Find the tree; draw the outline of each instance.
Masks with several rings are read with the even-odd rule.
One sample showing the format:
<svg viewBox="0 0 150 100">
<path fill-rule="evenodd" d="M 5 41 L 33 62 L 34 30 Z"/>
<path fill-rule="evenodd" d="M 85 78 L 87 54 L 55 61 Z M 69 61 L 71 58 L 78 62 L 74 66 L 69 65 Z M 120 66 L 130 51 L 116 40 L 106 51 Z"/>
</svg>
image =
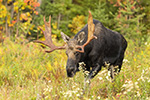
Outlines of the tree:
<svg viewBox="0 0 150 100">
<path fill-rule="evenodd" d="M 36 10 L 36 8 L 40 6 L 38 2 L 36 1 L 38 0 L 1 0 L 0 3 L 1 10 L 0 11 L 1 24 L 0 27 L 2 27 L 2 28 L 1 32 L 5 32 L 3 34 L 5 33 L 7 37 L 8 36 L 9 37 L 14 35 L 18 36 L 19 34 L 23 34 L 25 35 L 30 34 L 30 29 L 36 25 L 34 25 L 32 24 L 32 20 L 35 14 L 36 15 L 39 13 Z"/>
<path fill-rule="evenodd" d="M 70 24 L 71 26 L 73 18 L 77 16 L 83 15 L 84 16 L 88 15 L 88 10 L 92 10 L 96 7 L 95 4 L 99 1 L 95 0 L 52 0 L 52 2 L 48 0 L 44 0 L 42 3 L 40 9 L 41 7 L 41 13 L 42 15 L 47 17 L 47 19 L 49 15 L 52 15 L 52 23 L 57 23 L 57 28 L 62 31 L 66 33 L 65 34 L 69 35 L 69 36 L 73 35 L 73 31 L 71 31 L 71 29 L 68 25 Z M 53 33 L 56 34 L 58 33 Z"/>
<path fill-rule="evenodd" d="M 122 2 L 118 0 L 117 3 L 116 2 L 114 6 L 117 6 L 118 8 L 118 13 L 114 16 L 116 16 L 115 19 L 116 23 L 115 30 L 118 31 L 126 36 L 127 38 L 132 39 L 135 41 L 139 42 L 140 45 L 141 42 L 144 38 L 145 33 L 143 32 L 145 29 L 144 23 L 142 21 L 145 15 L 145 13 L 140 13 L 143 8 L 142 7 L 138 5 L 137 1 L 131 0 L 127 0 Z"/>
</svg>

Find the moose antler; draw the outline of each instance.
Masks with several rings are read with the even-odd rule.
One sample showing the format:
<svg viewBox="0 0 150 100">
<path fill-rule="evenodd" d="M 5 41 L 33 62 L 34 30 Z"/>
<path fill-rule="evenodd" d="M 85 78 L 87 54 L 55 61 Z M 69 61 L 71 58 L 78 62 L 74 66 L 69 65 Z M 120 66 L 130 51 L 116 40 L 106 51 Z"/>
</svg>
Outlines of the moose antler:
<svg viewBox="0 0 150 100">
<path fill-rule="evenodd" d="M 49 47 L 50 48 L 52 49 L 50 50 L 45 50 L 45 52 L 49 53 L 57 49 L 64 49 L 67 47 L 63 46 L 55 46 L 52 41 L 51 32 L 51 16 L 49 16 L 49 22 L 46 22 L 45 17 L 44 15 L 44 17 L 45 31 L 41 28 L 40 28 L 42 32 L 43 32 L 45 37 L 45 41 L 43 41 L 35 40 L 34 42 L 43 44 Z"/>
<path fill-rule="evenodd" d="M 77 45 L 77 48 L 79 48 L 75 50 L 82 53 L 84 52 L 84 47 L 88 44 L 89 44 L 91 40 L 96 39 L 98 38 L 95 36 L 94 37 L 95 26 L 93 22 L 93 20 L 91 12 L 89 11 L 88 24 L 88 38 L 86 42 L 87 43 L 85 43 L 82 45 L 81 46 Z M 78 50 L 79 49 L 81 48 L 81 50 Z"/>
</svg>

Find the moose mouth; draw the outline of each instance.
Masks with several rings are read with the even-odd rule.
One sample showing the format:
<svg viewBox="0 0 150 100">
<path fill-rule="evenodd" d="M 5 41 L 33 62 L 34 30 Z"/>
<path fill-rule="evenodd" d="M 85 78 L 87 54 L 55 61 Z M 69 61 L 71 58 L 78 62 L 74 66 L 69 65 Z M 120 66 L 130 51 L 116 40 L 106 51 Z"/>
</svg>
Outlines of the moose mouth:
<svg viewBox="0 0 150 100">
<path fill-rule="evenodd" d="M 76 74 L 73 72 L 69 72 L 71 73 L 67 73 L 67 74 L 68 77 L 72 77 Z"/>
<path fill-rule="evenodd" d="M 77 70 L 69 71 L 67 69 L 67 75 L 68 77 L 72 77 L 76 74 Z"/>
</svg>

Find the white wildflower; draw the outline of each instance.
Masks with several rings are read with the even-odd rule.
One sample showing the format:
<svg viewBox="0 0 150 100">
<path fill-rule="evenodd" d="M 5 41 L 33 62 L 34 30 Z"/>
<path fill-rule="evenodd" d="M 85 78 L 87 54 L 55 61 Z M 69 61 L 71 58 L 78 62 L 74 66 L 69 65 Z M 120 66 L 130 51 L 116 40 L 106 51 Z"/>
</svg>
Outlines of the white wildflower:
<svg viewBox="0 0 150 100">
<path fill-rule="evenodd" d="M 107 71 L 108 70 L 104 70 L 100 72 L 99 71 L 98 75 L 104 75 L 104 72 L 106 75 Z"/>
<path fill-rule="evenodd" d="M 47 96 L 43 99 L 48 99 L 48 96 Z"/>
<path fill-rule="evenodd" d="M 77 86 L 73 85 L 72 88 L 75 88 Z"/>
<path fill-rule="evenodd" d="M 89 84 L 90 82 L 90 80 L 85 80 L 85 84 Z"/>
<path fill-rule="evenodd" d="M 143 75 L 139 78 L 144 82 L 145 82 L 145 80 L 143 76 Z"/>
<path fill-rule="evenodd" d="M 53 87 L 49 88 L 49 92 L 51 92 L 53 88 L 51 88 Z"/>
<path fill-rule="evenodd" d="M 78 92 L 80 89 L 81 88 L 77 88 Z"/>
<path fill-rule="evenodd" d="M 150 97 L 147 97 L 146 100 L 150 100 Z"/>
<path fill-rule="evenodd" d="M 125 59 L 122 61 L 125 63 L 129 63 L 129 60 Z"/>
<path fill-rule="evenodd" d="M 108 71 L 108 76 L 111 76 L 111 71 Z"/>
<path fill-rule="evenodd" d="M 37 94 L 36 100 L 40 100 L 41 97 L 40 94 Z"/>
<path fill-rule="evenodd" d="M 146 73 L 145 72 L 144 68 L 142 71 L 142 74 Z"/>
<path fill-rule="evenodd" d="M 106 79 L 111 82 L 111 78 L 108 76 L 106 76 Z"/>
<path fill-rule="evenodd" d="M 51 80 L 49 80 L 48 83 L 51 83 Z"/>
<path fill-rule="evenodd" d="M 140 94 L 138 90 L 137 92 L 137 96 L 140 97 Z"/>
<path fill-rule="evenodd" d="M 79 94 L 75 95 L 79 97 L 81 95 Z"/>
<path fill-rule="evenodd" d="M 121 86 L 125 88 L 125 87 L 128 85 L 124 84 Z"/>
<path fill-rule="evenodd" d="M 100 96 L 98 96 L 97 99 L 100 99 Z"/>
<path fill-rule="evenodd" d="M 137 83 L 139 82 L 135 82 L 135 85 L 139 84 Z"/>
<path fill-rule="evenodd" d="M 99 80 L 103 80 L 103 78 L 102 77 L 98 77 Z"/>
<path fill-rule="evenodd" d="M 85 71 L 84 73 L 87 77 L 88 76 L 90 72 L 89 71 Z"/>
<path fill-rule="evenodd" d="M 123 94 L 127 94 L 126 90 L 124 93 L 123 91 Z"/>
<path fill-rule="evenodd" d="M 80 95 L 83 95 L 83 92 L 81 92 Z"/>
<path fill-rule="evenodd" d="M 125 84 L 124 83 L 122 87 L 126 89 L 126 91 L 122 94 L 127 94 L 127 92 L 129 92 L 134 88 L 139 89 L 138 82 L 133 83 L 131 80 L 127 80 L 126 79 Z"/>
</svg>

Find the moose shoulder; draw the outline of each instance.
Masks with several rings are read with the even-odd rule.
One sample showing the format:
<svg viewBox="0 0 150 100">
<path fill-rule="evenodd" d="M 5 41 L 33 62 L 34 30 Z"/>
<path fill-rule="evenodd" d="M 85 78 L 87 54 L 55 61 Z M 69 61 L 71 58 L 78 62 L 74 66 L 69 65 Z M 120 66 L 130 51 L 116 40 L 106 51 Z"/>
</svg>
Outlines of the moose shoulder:
<svg viewBox="0 0 150 100">
<path fill-rule="evenodd" d="M 118 72 L 120 72 L 122 64 L 124 57 L 124 53 L 126 49 L 127 45 L 127 43 L 125 39 L 120 33 L 116 32 L 113 31 L 104 27 L 102 23 L 97 20 L 93 20 L 93 22 L 95 24 L 95 28 L 94 35 L 98 38 L 96 39 L 91 40 L 91 42 L 87 45 L 86 45 L 84 49 L 84 53 L 76 52 L 74 48 L 75 48 L 76 45 L 82 45 L 87 41 L 88 35 L 88 24 L 83 28 L 75 35 L 73 39 L 71 39 L 67 36 L 66 35 L 62 35 L 63 39 L 67 42 L 68 46 L 67 47 L 66 53 L 68 57 L 67 64 L 67 68 L 66 66 L 67 71 L 67 75 L 70 77 L 72 77 L 78 69 L 79 65 L 78 63 L 81 62 L 83 62 L 87 65 L 85 66 L 87 71 L 90 71 L 88 78 L 92 78 L 100 71 L 102 66 L 106 66 L 105 65 L 106 62 L 110 64 L 110 66 L 119 66 L 119 68 Z M 111 77 L 114 78 L 112 74 L 114 73 L 111 73 Z"/>
<path fill-rule="evenodd" d="M 45 41 L 41 41 L 37 40 L 35 42 L 44 44 L 52 49 L 48 51 L 45 52 L 49 53 L 55 50 L 60 49 L 66 49 L 66 53 L 67 57 L 68 57 L 66 66 L 67 76 L 69 77 L 73 77 L 78 70 L 79 64 L 80 62 L 84 62 L 86 66 L 85 65 L 86 70 L 90 72 L 88 76 L 87 75 L 87 79 L 91 79 L 92 78 L 101 70 L 102 66 L 105 66 L 105 63 L 109 63 L 108 71 L 109 69 L 111 73 L 111 78 L 114 78 L 114 71 L 116 71 L 120 72 L 124 57 L 124 54 L 127 46 L 127 42 L 123 36 L 119 33 L 106 28 L 107 27 L 104 27 L 102 23 L 97 20 L 93 20 L 91 13 L 92 12 L 89 12 L 88 23 L 85 27 L 80 30 L 74 37 L 75 38 L 71 39 L 66 35 L 62 32 L 61 33 L 63 40 L 67 43 L 65 44 L 67 45 L 58 47 L 53 44 L 51 37 L 51 24 L 50 26 L 51 21 L 51 17 L 49 17 L 49 22 L 46 22 L 44 16 L 45 31 L 41 29 L 43 32 L 45 37 Z M 119 66 L 117 70 L 115 66 Z"/>
</svg>

